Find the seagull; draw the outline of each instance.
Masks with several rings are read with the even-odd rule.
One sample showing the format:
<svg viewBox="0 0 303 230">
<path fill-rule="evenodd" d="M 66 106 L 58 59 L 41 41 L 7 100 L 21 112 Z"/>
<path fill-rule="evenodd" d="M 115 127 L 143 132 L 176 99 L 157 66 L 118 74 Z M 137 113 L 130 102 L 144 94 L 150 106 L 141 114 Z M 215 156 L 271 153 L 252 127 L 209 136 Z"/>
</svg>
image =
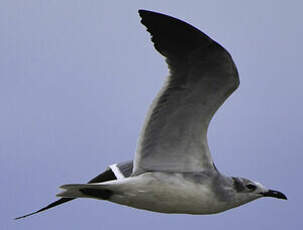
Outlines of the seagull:
<svg viewBox="0 0 303 230">
<path fill-rule="evenodd" d="M 207 139 L 207 132 L 210 121 L 217 110 L 224 102 L 239 86 L 239 78 L 237 69 L 230 54 L 221 45 L 193 26 L 176 18 L 159 13 L 145 10 L 138 10 L 141 21 L 151 35 L 151 39 L 156 50 L 166 58 L 170 73 L 164 85 L 153 102 L 145 120 L 133 161 L 124 162 L 111 165 L 102 173 L 85 184 L 69 184 L 59 187 L 64 190 L 57 195 L 60 199 L 35 212 L 16 218 L 20 219 L 46 210 L 77 198 L 90 198 L 104 200 L 131 207 L 155 212 L 166 213 L 193 214 L 216 214 L 237 207 L 262 197 L 271 197 L 288 200 L 286 196 L 281 192 L 269 189 L 260 183 L 241 177 L 232 177 L 224 175 L 216 168 L 209 150 Z"/>
</svg>

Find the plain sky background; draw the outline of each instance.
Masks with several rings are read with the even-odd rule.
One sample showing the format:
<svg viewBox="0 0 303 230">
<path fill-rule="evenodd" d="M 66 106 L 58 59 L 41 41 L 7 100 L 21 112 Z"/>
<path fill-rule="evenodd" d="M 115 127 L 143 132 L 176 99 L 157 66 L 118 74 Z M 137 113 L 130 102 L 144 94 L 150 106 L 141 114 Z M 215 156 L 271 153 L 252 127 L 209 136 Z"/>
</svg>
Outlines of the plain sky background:
<svg viewBox="0 0 303 230">
<path fill-rule="evenodd" d="M 142 1 L 18 0 L 1 0 L 0 5 L 0 178 L 1 185 L 0 229 L 74 229 L 183 229 L 298 229 L 302 228 L 302 166 L 303 156 L 302 110 L 303 22 L 301 1 L 256 1 L 228 0 L 166 1 L 160 0 Z M 288 201 L 265 198 L 220 214 L 206 216 L 172 215 L 148 212 L 90 199 L 76 200 L 35 216 L 15 222 L 13 218 L 38 209 L 53 201 L 60 185 L 85 182 L 104 170 L 109 164 L 133 158 L 137 140 L 146 111 L 168 73 L 164 60 L 154 49 L 149 36 L 136 13 L 140 8 L 162 12 L 184 20 L 200 29 L 224 46 L 232 55 L 238 67 L 241 83 L 240 87 L 216 114 L 209 130 L 209 144 L 218 169 L 228 175 L 247 177 L 259 181 L 268 187 L 282 191 L 289 197 Z"/>
</svg>

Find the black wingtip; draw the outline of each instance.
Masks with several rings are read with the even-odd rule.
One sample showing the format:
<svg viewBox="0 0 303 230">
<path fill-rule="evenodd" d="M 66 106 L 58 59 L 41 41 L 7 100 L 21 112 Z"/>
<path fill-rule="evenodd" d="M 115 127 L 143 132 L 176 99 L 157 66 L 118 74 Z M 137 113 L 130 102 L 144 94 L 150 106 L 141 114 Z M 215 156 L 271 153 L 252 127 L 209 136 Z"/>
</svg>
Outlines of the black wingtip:
<svg viewBox="0 0 303 230">
<path fill-rule="evenodd" d="M 142 15 L 147 12 L 148 12 L 148 11 L 141 9 L 139 9 L 138 12 L 139 15 L 142 19 Z"/>
<path fill-rule="evenodd" d="M 166 57 L 174 56 L 182 59 L 199 47 L 207 46 L 213 43 L 212 39 L 198 29 L 186 22 L 174 17 L 160 13 L 141 9 L 139 9 L 138 12 L 141 18 L 141 22 L 147 29 L 147 30 L 151 35 L 151 39 L 155 46 L 156 50 Z"/>
<path fill-rule="evenodd" d="M 142 20 L 147 19 L 151 17 L 154 21 L 161 20 L 175 20 L 180 21 L 182 20 L 178 19 L 169 15 L 158 12 L 152 11 L 141 9 L 139 9 L 138 12 Z M 185 22 L 182 21 L 184 24 Z"/>
<path fill-rule="evenodd" d="M 139 9 L 138 12 L 141 17 L 143 16 L 152 15 L 157 15 L 166 17 L 170 17 L 173 18 L 173 17 L 159 12 L 147 10 L 141 9 Z"/>
<path fill-rule="evenodd" d="M 148 14 L 162 14 L 157 12 L 141 9 L 139 9 L 138 11 L 139 15 Z"/>
<path fill-rule="evenodd" d="M 75 198 L 62 198 L 58 200 L 54 202 L 53 202 L 45 207 L 40 209 L 40 210 L 27 214 L 26 215 L 14 218 L 16 220 L 22 219 L 38 213 L 45 211 L 56 206 L 72 200 Z"/>
<path fill-rule="evenodd" d="M 40 211 L 38 211 L 28 214 L 26 214 L 26 215 L 14 218 L 14 220 L 17 220 L 22 219 L 27 217 L 38 213 Z"/>
<path fill-rule="evenodd" d="M 140 16 L 145 13 L 152 12 L 147 10 L 141 9 L 139 9 L 138 12 Z"/>
</svg>

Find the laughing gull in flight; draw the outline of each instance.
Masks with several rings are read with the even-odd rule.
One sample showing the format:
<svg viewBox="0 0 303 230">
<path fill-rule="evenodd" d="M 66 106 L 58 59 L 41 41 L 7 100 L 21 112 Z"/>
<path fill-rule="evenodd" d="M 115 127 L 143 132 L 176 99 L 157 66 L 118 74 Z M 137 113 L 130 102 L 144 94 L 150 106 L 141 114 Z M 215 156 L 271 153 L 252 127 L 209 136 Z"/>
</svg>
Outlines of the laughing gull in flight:
<svg viewBox="0 0 303 230">
<path fill-rule="evenodd" d="M 86 184 L 69 184 L 59 187 L 64 190 L 57 195 L 60 199 L 37 211 L 18 218 L 23 218 L 43 211 L 76 198 L 91 198 L 104 200 L 140 209 L 164 213 L 207 214 L 213 214 L 234 208 L 262 197 L 273 197 L 281 199 L 287 199 L 283 193 L 269 189 L 257 182 L 240 177 L 229 177 L 219 172 L 212 159 L 207 141 L 207 130 L 212 117 L 217 110 L 239 85 L 239 79 L 237 69 L 230 54 L 223 47 L 196 28 L 178 19 L 158 13 L 139 9 L 142 24 L 146 26 L 156 50 L 166 58 L 170 72 L 169 77 L 152 104 L 146 118 L 135 155 L 134 160 L 109 166 L 107 170 L 91 180 Z"/>
</svg>

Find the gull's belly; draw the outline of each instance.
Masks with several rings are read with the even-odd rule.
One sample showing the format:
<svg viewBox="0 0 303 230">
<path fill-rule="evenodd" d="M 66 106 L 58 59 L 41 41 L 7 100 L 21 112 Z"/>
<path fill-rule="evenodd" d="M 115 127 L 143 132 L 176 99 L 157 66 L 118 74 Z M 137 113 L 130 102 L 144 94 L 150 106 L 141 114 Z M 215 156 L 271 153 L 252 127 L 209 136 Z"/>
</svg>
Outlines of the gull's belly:
<svg viewBox="0 0 303 230">
<path fill-rule="evenodd" d="M 193 181 L 185 179 L 181 174 L 169 174 L 156 172 L 158 173 L 147 173 L 134 177 L 124 179 L 117 181 L 113 184 L 108 184 L 110 189 L 114 190 L 114 194 L 110 197 L 109 201 L 136 208 L 158 212 L 169 213 L 207 214 L 217 213 L 226 210 L 224 203 L 217 200 L 216 197 L 208 183 L 194 183 Z"/>
</svg>

